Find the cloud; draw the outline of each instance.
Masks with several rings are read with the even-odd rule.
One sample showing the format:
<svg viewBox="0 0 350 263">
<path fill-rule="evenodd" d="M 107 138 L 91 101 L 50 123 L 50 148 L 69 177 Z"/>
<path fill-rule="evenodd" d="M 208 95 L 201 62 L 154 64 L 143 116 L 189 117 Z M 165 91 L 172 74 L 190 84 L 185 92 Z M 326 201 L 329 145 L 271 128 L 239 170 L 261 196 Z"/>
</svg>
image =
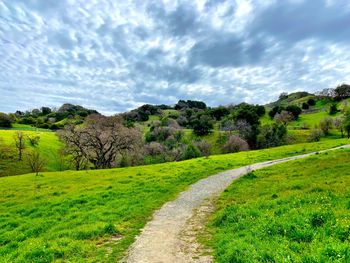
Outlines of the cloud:
<svg viewBox="0 0 350 263">
<path fill-rule="evenodd" d="M 75 103 L 94 108 L 107 114 L 129 110 L 145 103 L 174 103 L 179 99 L 195 99 L 204 100 L 210 105 L 237 103 L 243 100 L 253 103 L 265 103 L 276 98 L 280 92 L 302 90 L 313 91 L 349 81 L 350 69 L 348 63 L 350 56 L 347 51 L 350 37 L 350 7 L 347 1 L 305 1 L 299 0 L 277 1 L 256 0 L 214 1 L 157 1 L 65 0 L 60 1 L 46 0 L 6 0 L 0 2 L 0 92 L 2 101 L 0 111 L 10 112 L 43 106 L 58 106 L 63 103 Z"/>
</svg>

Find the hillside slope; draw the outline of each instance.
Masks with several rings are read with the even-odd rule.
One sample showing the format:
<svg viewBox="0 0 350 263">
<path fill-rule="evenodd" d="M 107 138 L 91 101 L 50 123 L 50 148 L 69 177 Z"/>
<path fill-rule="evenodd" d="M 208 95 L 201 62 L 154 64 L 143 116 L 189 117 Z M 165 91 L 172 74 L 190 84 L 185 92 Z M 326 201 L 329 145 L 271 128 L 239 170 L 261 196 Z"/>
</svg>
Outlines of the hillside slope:
<svg viewBox="0 0 350 263">
<path fill-rule="evenodd" d="M 349 246 L 350 242 L 350 205 L 349 201 L 350 185 L 350 149 L 346 149 L 335 152 L 329 152 L 303 159 L 255 171 L 233 183 L 223 194 L 217 202 L 217 209 L 208 228 L 213 235 L 210 245 L 214 248 L 216 262 L 350 262 Z"/>
<path fill-rule="evenodd" d="M 32 174 L 0 178 L 0 256 L 4 261 L 17 262 L 48 262 L 53 260 L 78 262 L 83 261 L 94 261 L 113 262 L 120 257 L 156 209 L 193 183 L 211 174 L 256 162 L 275 159 L 333 147 L 347 143 L 349 140 L 334 140 L 324 142 L 286 146 L 256 151 L 245 152 L 194 159 L 186 161 L 108 170 L 72 171 L 45 173 L 36 177 Z"/>
</svg>

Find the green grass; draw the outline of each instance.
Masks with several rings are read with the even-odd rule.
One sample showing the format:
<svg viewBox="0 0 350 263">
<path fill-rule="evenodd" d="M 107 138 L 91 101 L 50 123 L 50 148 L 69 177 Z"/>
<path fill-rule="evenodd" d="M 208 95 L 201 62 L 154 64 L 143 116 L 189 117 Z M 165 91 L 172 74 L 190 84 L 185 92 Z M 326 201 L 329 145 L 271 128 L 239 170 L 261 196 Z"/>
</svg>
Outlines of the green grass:
<svg viewBox="0 0 350 263">
<path fill-rule="evenodd" d="M 50 131 L 50 130 L 38 128 L 31 126 L 32 125 L 22 124 L 14 123 L 13 125 L 12 123 L 12 128 L 9 129 L 14 130 L 32 131 Z"/>
<path fill-rule="evenodd" d="M 341 115 L 341 113 L 338 113 L 334 115 L 329 115 L 328 111 L 318 111 L 320 112 L 305 114 L 301 114 L 298 119 L 298 120 L 291 123 L 290 126 L 291 127 L 296 129 L 300 128 L 301 124 L 303 123 L 307 123 L 311 129 L 313 128 L 320 123 L 321 120 L 327 117 L 335 118 Z"/>
<path fill-rule="evenodd" d="M 146 222 L 150 219 L 153 212 L 166 202 L 176 197 L 179 192 L 184 190 L 191 184 L 209 175 L 225 170 L 256 162 L 284 157 L 332 147 L 344 144 L 349 141 L 342 139 L 309 144 L 292 145 L 262 150 L 232 154 L 212 156 L 207 159 L 201 158 L 180 162 L 167 163 L 154 165 L 107 170 L 73 171 L 44 173 L 40 176 L 36 177 L 32 174 L 0 178 L 0 257 L 3 262 L 49 262 L 55 260 L 59 262 L 114 262 L 122 257 L 123 253 L 132 242 Z M 117 242 L 106 243 L 112 236 L 116 238 L 120 237 Z"/>
<path fill-rule="evenodd" d="M 7 158 L 0 158 L 0 177 L 10 175 L 21 174 L 30 172 L 29 168 L 24 161 L 18 161 L 17 155 L 15 151 L 14 140 L 14 136 L 17 131 L 15 130 L 0 130 L 0 137 L 5 145 L 7 149 Z M 39 151 L 46 160 L 45 171 L 55 171 L 59 170 L 57 159 L 57 154 L 58 150 L 62 147 L 62 143 L 58 139 L 54 132 L 47 132 L 23 131 L 24 134 L 30 136 L 40 136 L 39 144 L 37 147 Z M 28 150 L 34 149 L 34 147 L 29 146 L 28 141 L 26 144 L 27 147 L 24 151 L 25 154 Z"/>
<path fill-rule="evenodd" d="M 324 153 L 300 160 L 277 165 L 250 173 L 235 182 L 221 195 L 216 204 L 217 210 L 211 219 L 208 228 L 212 238 L 208 244 L 214 248 L 216 262 L 332 262 L 350 262 L 350 149 L 344 149 L 333 152 Z"/>
</svg>

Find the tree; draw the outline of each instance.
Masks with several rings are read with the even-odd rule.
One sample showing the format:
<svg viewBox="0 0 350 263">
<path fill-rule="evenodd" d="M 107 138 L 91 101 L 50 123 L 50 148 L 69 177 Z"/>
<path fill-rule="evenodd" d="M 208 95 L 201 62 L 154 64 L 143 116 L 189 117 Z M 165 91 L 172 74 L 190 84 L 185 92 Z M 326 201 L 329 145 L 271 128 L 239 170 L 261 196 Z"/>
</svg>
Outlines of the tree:
<svg viewBox="0 0 350 263">
<path fill-rule="evenodd" d="M 332 118 L 331 117 L 328 117 L 324 118 L 324 119 L 320 121 L 320 128 L 325 135 L 328 135 L 330 131 L 333 127 L 333 125 L 334 123 Z"/>
<path fill-rule="evenodd" d="M 33 151 L 29 153 L 28 153 L 26 157 L 27 163 L 33 173 L 36 173 L 36 176 L 38 176 L 38 173 L 42 171 L 44 167 L 45 163 L 45 159 L 41 157 L 40 153 L 37 151 Z"/>
<path fill-rule="evenodd" d="M 292 122 L 294 118 L 292 114 L 290 112 L 286 111 L 282 111 L 281 113 L 277 113 L 274 118 L 274 121 L 275 119 L 276 123 L 281 124 L 285 126 L 286 126 L 291 122 Z"/>
<path fill-rule="evenodd" d="M 316 142 L 320 141 L 321 137 L 324 135 L 321 129 L 316 128 L 314 129 L 310 132 L 309 139 L 310 142 Z"/>
<path fill-rule="evenodd" d="M 287 129 L 285 125 L 277 124 L 274 124 L 270 125 L 265 125 L 261 127 L 260 132 L 257 138 L 258 147 L 261 148 L 266 148 L 278 146 L 285 144 L 287 137 Z"/>
<path fill-rule="evenodd" d="M 337 117 L 334 121 L 334 125 L 338 130 L 341 134 L 342 139 L 344 136 L 344 118 L 340 117 Z"/>
<path fill-rule="evenodd" d="M 99 115 L 92 115 L 87 118 L 85 126 L 79 127 L 69 126 L 61 132 L 59 134 L 60 139 L 64 142 L 72 155 L 80 162 L 86 160 L 93 164 L 95 168 L 110 168 L 114 166 L 118 154 L 120 154 L 126 150 L 132 150 L 137 147 L 141 146 L 142 139 L 141 134 L 136 128 L 128 128 L 122 125 L 123 120 L 119 117 L 106 117 Z M 76 162 L 77 168 L 79 168 L 78 162 Z"/>
<path fill-rule="evenodd" d="M 249 146 L 247 142 L 238 136 L 236 135 L 231 135 L 228 139 L 228 140 L 222 147 L 222 151 L 225 153 L 231 153 L 243 151 L 249 150 Z"/>
<path fill-rule="evenodd" d="M 17 131 L 14 135 L 15 146 L 17 150 L 18 154 L 18 158 L 20 161 L 22 160 L 23 152 L 26 147 L 25 141 L 25 137 L 22 131 Z"/>
<path fill-rule="evenodd" d="M 344 127 L 344 131 L 345 130 L 347 134 L 347 137 L 349 140 L 350 136 L 350 111 L 349 111 L 345 114 L 344 119 L 344 124 L 343 122 Z"/>
<path fill-rule="evenodd" d="M 12 121 L 9 115 L 0 112 L 0 127 L 4 128 L 8 128 L 12 127 Z"/>
<path fill-rule="evenodd" d="M 288 93 L 286 92 L 282 92 L 279 96 L 279 100 L 282 100 L 288 98 Z"/>
<path fill-rule="evenodd" d="M 276 114 L 282 112 L 284 109 L 285 111 L 285 108 L 281 106 L 276 106 L 274 107 L 270 110 L 268 114 L 272 120 L 274 118 Z"/>
<path fill-rule="evenodd" d="M 191 144 L 187 146 L 183 154 L 183 158 L 184 160 L 200 157 L 201 155 L 201 153 L 197 147 L 192 144 Z"/>
<path fill-rule="evenodd" d="M 201 115 L 200 117 L 196 119 L 192 125 L 194 134 L 198 136 L 203 136 L 209 134 L 213 128 L 213 122 L 211 118 L 207 115 Z"/>
<path fill-rule="evenodd" d="M 295 105 L 289 105 L 291 106 L 287 106 L 285 110 L 289 112 L 294 116 L 294 120 L 297 120 L 302 111 L 301 108 Z"/>
<path fill-rule="evenodd" d="M 316 104 L 316 103 L 315 99 L 311 98 L 309 100 L 308 98 L 307 104 L 310 106 L 315 106 Z"/>
<path fill-rule="evenodd" d="M 305 109 L 309 109 L 309 104 L 305 102 L 303 102 L 302 105 L 302 109 L 307 110 Z"/>
<path fill-rule="evenodd" d="M 53 111 L 48 107 L 42 107 L 41 110 L 42 115 L 47 115 L 51 113 Z"/>
<path fill-rule="evenodd" d="M 201 153 L 202 156 L 208 157 L 210 155 L 211 151 L 211 145 L 205 140 L 200 140 L 202 141 L 195 142 L 195 146 L 198 148 Z"/>
<path fill-rule="evenodd" d="M 338 105 L 334 103 L 332 104 L 331 105 L 329 109 L 329 114 L 331 115 L 335 115 L 338 111 L 337 106 Z"/>
<path fill-rule="evenodd" d="M 209 114 L 214 118 L 217 120 L 221 120 L 224 117 L 230 114 L 230 112 L 228 108 L 223 106 L 219 106 L 219 107 L 214 108 L 209 111 Z"/>
<path fill-rule="evenodd" d="M 344 84 L 337 86 L 334 90 L 335 94 L 335 98 L 338 100 L 340 100 L 345 99 L 350 97 L 350 85 Z"/>
</svg>

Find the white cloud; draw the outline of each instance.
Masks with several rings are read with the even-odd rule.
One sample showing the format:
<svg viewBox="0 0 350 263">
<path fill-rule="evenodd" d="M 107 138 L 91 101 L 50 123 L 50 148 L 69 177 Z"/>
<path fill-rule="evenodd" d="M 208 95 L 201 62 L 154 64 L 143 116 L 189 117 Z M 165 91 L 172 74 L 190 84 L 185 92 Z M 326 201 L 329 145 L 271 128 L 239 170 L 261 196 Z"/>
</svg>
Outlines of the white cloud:
<svg viewBox="0 0 350 263">
<path fill-rule="evenodd" d="M 190 5 L 187 1 L 151 1 L 71 0 L 67 1 L 5 0 L 0 2 L 0 92 L 2 100 L 0 111 L 24 110 L 44 105 L 57 106 L 66 102 L 82 104 L 108 114 L 127 110 L 145 103 L 174 103 L 179 99 L 201 99 L 212 105 L 235 103 L 245 100 L 252 103 L 261 103 L 275 99 L 280 91 L 308 90 L 313 91 L 349 81 L 350 69 L 347 49 L 350 31 L 346 26 L 350 16 L 348 1 L 282 1 L 238 0 L 234 1 L 216 0 L 199 0 Z M 313 10 L 312 22 L 308 15 Z M 299 20 L 304 24 L 300 27 Z"/>
</svg>

